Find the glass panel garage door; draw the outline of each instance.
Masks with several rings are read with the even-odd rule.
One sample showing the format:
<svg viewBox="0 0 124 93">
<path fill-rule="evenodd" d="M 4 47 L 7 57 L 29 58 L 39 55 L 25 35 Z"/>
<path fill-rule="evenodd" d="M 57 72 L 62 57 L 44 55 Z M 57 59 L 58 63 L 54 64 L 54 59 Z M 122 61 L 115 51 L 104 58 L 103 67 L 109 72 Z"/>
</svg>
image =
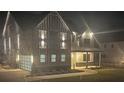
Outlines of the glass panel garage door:
<svg viewBox="0 0 124 93">
<path fill-rule="evenodd" d="M 26 70 L 31 71 L 32 64 L 31 60 L 31 56 L 29 55 L 20 55 L 19 68 Z"/>
</svg>

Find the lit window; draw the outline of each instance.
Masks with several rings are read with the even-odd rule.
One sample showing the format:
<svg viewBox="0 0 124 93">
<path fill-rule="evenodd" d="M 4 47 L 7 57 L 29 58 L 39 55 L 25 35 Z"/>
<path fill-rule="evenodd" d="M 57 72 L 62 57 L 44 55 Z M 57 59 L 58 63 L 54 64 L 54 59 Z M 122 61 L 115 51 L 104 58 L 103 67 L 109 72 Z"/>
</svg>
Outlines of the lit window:
<svg viewBox="0 0 124 93">
<path fill-rule="evenodd" d="M 57 55 L 53 54 L 51 56 L 51 62 L 56 62 L 56 56 Z"/>
<path fill-rule="evenodd" d="M 62 41 L 65 41 L 67 38 L 67 33 L 63 32 L 60 32 L 60 37 Z"/>
<path fill-rule="evenodd" d="M 46 43 L 45 39 L 47 38 L 47 31 L 43 30 L 39 30 L 39 37 L 40 39 L 39 44 L 39 48 L 46 48 Z"/>
<path fill-rule="evenodd" d="M 67 55 L 63 54 L 61 56 L 61 62 L 65 62 L 66 58 L 66 56 Z"/>
<path fill-rule="evenodd" d="M 46 42 L 43 40 L 41 40 L 40 43 L 40 48 L 46 48 Z"/>
<path fill-rule="evenodd" d="M 61 49 L 65 49 L 66 47 L 65 39 L 66 41 L 67 39 L 67 33 L 63 32 L 60 32 L 60 40 L 61 38 L 60 47 Z"/>
<path fill-rule="evenodd" d="M 65 49 L 66 47 L 66 43 L 65 42 L 61 42 L 61 46 L 60 44 L 61 48 L 61 49 Z"/>
<path fill-rule="evenodd" d="M 43 63 L 45 62 L 45 56 L 46 55 L 42 54 L 40 56 L 40 62 Z"/>
<path fill-rule="evenodd" d="M 47 31 L 43 30 L 39 30 L 39 34 L 40 36 L 39 37 L 44 40 L 47 36 L 46 37 L 47 33 L 46 35 Z"/>
</svg>

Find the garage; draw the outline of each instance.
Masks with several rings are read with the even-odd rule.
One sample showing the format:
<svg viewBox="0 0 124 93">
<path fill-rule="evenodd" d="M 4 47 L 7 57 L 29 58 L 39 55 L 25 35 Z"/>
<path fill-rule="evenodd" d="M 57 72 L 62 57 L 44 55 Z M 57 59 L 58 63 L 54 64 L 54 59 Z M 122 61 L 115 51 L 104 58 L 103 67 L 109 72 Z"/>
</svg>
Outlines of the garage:
<svg viewBox="0 0 124 93">
<path fill-rule="evenodd" d="M 20 60 L 19 63 L 19 68 L 29 71 L 31 71 L 33 61 L 31 60 L 33 60 L 33 56 L 29 55 L 20 55 L 19 60 Z"/>
</svg>

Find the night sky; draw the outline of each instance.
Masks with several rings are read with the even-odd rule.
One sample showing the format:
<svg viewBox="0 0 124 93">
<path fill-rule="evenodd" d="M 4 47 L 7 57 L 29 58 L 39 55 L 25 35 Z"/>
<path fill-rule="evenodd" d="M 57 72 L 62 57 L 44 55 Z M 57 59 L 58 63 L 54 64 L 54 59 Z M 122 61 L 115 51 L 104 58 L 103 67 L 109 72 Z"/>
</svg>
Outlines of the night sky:
<svg viewBox="0 0 124 93">
<path fill-rule="evenodd" d="M 62 11 L 58 13 L 60 13 L 60 14 L 66 22 L 67 24 L 71 29 L 72 30 L 76 31 L 81 32 L 86 30 L 86 26 L 85 26 L 83 21 L 82 18 L 83 17 L 91 29 L 94 33 L 107 31 L 107 32 L 115 30 L 120 33 L 119 31 L 121 28 L 121 34 L 119 35 L 122 35 L 122 31 L 124 34 L 124 12 L 118 11 L 117 12 L 113 11 L 112 12 L 110 11 L 105 12 L 103 11 L 72 11 L 71 12 L 67 11 L 66 12 Z M 29 29 L 33 29 L 42 19 L 48 12 L 37 11 L 33 12 L 29 11 L 31 12 L 24 11 L 26 12 L 20 11 L 18 12 L 14 11 L 16 12 L 11 12 L 11 13 L 16 20 L 17 22 L 23 30 Z M 2 34 L 3 27 L 4 25 L 7 12 L 0 12 L 0 31 Z"/>
</svg>

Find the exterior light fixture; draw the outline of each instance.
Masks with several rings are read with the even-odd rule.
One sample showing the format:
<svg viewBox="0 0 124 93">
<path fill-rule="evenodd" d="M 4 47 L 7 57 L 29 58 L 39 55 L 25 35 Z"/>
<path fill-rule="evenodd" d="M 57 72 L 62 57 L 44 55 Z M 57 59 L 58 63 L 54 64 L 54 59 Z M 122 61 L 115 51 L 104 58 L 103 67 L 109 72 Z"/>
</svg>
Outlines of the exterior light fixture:
<svg viewBox="0 0 124 93">
<path fill-rule="evenodd" d="M 31 55 L 31 63 L 33 63 L 33 55 Z"/>
</svg>

